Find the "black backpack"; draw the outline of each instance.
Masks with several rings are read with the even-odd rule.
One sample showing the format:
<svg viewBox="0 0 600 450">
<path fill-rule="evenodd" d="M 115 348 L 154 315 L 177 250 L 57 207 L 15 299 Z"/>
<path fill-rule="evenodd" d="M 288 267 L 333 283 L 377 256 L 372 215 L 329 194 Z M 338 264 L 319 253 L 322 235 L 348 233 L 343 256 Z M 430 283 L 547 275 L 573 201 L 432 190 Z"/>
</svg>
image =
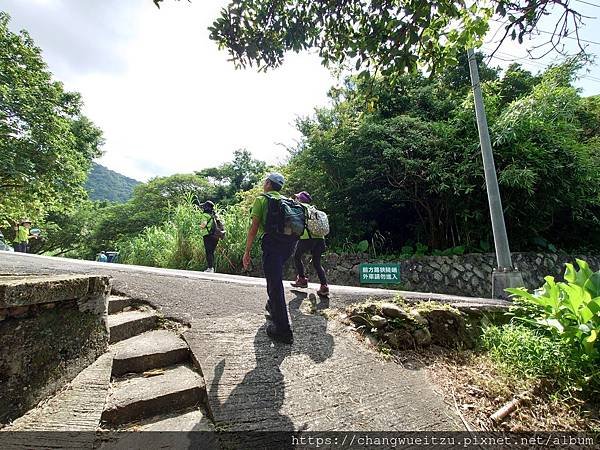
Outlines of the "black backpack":
<svg viewBox="0 0 600 450">
<path fill-rule="evenodd" d="M 213 212 L 211 215 L 213 223 L 211 231 L 211 235 L 212 235 L 218 239 L 224 239 L 226 234 L 225 228 L 223 223 L 221 219 L 217 216 L 217 214 Z"/>
<path fill-rule="evenodd" d="M 284 235 L 300 237 L 304 232 L 306 221 L 304 207 L 299 203 L 285 197 L 279 198 L 274 198 L 266 194 L 262 194 L 268 201 L 267 213 L 265 227 L 265 233 L 272 233 Z"/>
</svg>

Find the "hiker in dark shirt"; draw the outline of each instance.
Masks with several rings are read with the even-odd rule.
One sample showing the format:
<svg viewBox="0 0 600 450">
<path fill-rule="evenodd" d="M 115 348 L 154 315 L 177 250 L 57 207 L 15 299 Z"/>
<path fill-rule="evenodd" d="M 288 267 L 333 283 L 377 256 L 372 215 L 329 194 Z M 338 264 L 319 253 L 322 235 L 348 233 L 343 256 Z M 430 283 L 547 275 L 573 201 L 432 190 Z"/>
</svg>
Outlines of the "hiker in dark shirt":
<svg viewBox="0 0 600 450">
<path fill-rule="evenodd" d="M 308 278 L 306 277 L 305 268 L 302 259 L 304 253 L 310 252 L 312 257 L 312 263 L 320 281 L 321 286 L 317 292 L 318 296 L 327 296 L 329 292 L 326 275 L 321 263 L 321 258 L 326 249 L 325 241 L 325 237 L 319 236 L 312 236 L 307 227 L 301 236 L 294 254 L 294 261 L 297 273 L 296 281 L 291 284 L 293 287 L 308 288 Z M 302 191 L 292 196 L 293 199 L 305 206 L 311 204 L 312 198 L 308 192 Z"/>
</svg>

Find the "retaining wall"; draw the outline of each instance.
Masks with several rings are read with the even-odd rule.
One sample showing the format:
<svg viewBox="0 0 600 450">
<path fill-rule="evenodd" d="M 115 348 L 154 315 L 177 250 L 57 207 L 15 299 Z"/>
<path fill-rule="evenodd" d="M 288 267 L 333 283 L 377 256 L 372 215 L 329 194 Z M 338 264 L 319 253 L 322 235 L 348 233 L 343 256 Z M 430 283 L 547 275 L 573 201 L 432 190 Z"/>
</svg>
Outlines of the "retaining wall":
<svg viewBox="0 0 600 450">
<path fill-rule="evenodd" d="M 105 277 L 71 276 L 0 276 L 0 425 L 14 419 L 33 407 L 41 400 L 53 394 L 108 349 L 107 300 L 110 289 L 109 279 Z"/>
<path fill-rule="evenodd" d="M 407 259 L 399 262 L 401 266 L 401 285 L 365 285 L 371 287 L 381 287 L 422 292 L 430 292 L 477 297 L 491 297 L 491 276 L 496 263 L 495 254 L 469 254 L 457 256 L 431 256 Z M 600 256 L 530 253 L 512 253 L 513 263 L 522 273 L 525 285 L 529 290 L 542 286 L 544 276 L 551 275 L 560 281 L 564 272 L 564 264 L 568 262 L 574 263 L 576 258 L 586 260 L 593 270 L 600 270 Z M 323 265 L 327 274 L 329 284 L 359 286 L 359 263 L 383 262 L 376 258 L 372 258 L 367 254 L 345 255 L 330 253 L 323 256 Z M 310 262 L 310 255 L 305 255 L 304 259 L 310 281 L 319 282 Z M 294 279 L 296 274 L 291 258 L 286 265 L 284 279 Z M 252 276 L 263 276 L 260 260 L 255 260 Z"/>
</svg>

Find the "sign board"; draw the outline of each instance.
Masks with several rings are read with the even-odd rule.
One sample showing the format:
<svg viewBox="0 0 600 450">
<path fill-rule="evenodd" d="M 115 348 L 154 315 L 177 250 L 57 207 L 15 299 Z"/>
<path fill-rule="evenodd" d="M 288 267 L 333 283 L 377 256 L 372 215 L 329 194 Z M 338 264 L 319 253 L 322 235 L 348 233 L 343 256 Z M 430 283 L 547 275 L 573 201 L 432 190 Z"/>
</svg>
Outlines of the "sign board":
<svg viewBox="0 0 600 450">
<path fill-rule="evenodd" d="M 361 284 L 400 284 L 400 264 L 388 263 L 382 263 L 370 264 L 364 263 L 359 265 L 359 280 Z"/>
</svg>

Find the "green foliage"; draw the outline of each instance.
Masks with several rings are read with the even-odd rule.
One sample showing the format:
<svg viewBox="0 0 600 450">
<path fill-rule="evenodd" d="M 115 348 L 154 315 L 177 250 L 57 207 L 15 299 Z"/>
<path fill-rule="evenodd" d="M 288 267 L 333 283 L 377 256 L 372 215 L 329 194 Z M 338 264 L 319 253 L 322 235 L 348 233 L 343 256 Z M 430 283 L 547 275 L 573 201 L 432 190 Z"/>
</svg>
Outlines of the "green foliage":
<svg viewBox="0 0 600 450">
<path fill-rule="evenodd" d="M 75 211 L 66 213 L 62 212 L 53 213 L 49 214 L 43 228 L 42 239 L 34 241 L 32 247 L 36 253 L 43 253 L 55 256 L 65 256 L 77 258 L 90 259 L 95 255 L 89 251 L 90 242 L 94 228 L 95 222 L 105 204 L 87 201 L 81 202 Z"/>
<path fill-rule="evenodd" d="M 79 94 L 65 91 L 61 82 L 51 80 L 52 76 L 42 58 L 41 51 L 26 32 L 14 33 L 9 30 L 9 15 L 0 11 L 0 156 L 0 188 L 2 192 L 0 199 L 0 227 L 26 216 L 41 224 L 49 212 L 67 212 L 85 198 L 83 185 L 92 160 L 101 154 L 99 149 L 103 142 L 101 132 L 94 124 L 81 114 L 82 103 Z"/>
<path fill-rule="evenodd" d="M 236 202 L 235 194 L 241 191 L 245 191 L 249 190 L 259 182 L 266 170 L 266 163 L 253 158 L 250 152 L 244 149 L 235 150 L 233 160 L 218 167 L 205 169 L 197 172 L 197 175 L 208 179 L 215 187 L 215 191 L 212 200 L 222 204 L 232 204 Z"/>
<path fill-rule="evenodd" d="M 482 346 L 508 375 L 515 377 L 534 378 L 545 378 L 553 380 L 564 390 L 585 389 L 592 392 L 600 386 L 597 378 L 598 370 L 591 359 L 587 356 L 573 351 L 569 344 L 546 334 L 538 329 L 533 329 L 522 324 L 512 323 L 500 326 L 492 325 L 486 326 L 483 330 L 481 341 Z"/>
<path fill-rule="evenodd" d="M 575 270 L 572 264 L 566 264 L 565 283 L 561 282 L 556 283 L 553 277 L 549 276 L 545 277 L 546 283 L 533 294 L 522 288 L 511 288 L 506 290 L 515 296 L 524 305 L 530 308 L 515 311 L 515 318 L 546 330 L 565 342 L 578 352 L 582 352 L 595 360 L 600 358 L 600 271 L 592 272 L 585 261 L 577 259 L 579 270 Z"/>
<path fill-rule="evenodd" d="M 172 232 L 175 228 L 174 224 L 169 224 L 161 226 L 152 226 L 147 228 L 140 234 L 134 237 L 119 243 L 119 252 L 120 262 L 124 263 L 155 267 L 161 267 L 166 268 L 170 266 L 177 240 L 176 233 Z"/>
<path fill-rule="evenodd" d="M 170 214 L 178 205 L 189 202 L 189 198 L 197 198 L 203 200 L 212 198 L 213 188 L 206 179 L 193 174 L 177 174 L 167 177 L 157 177 L 146 183 L 139 184 L 135 186 L 132 197 L 127 203 L 108 207 L 99 217 L 93 238 L 93 251 L 105 250 L 114 246 L 116 242 L 127 237 L 132 237 L 141 232 L 148 227 L 160 225 L 170 218 Z"/>
<path fill-rule="evenodd" d="M 421 242 L 434 254 L 458 254 L 471 251 L 491 251 L 490 219 L 472 100 L 464 65 L 429 79 L 413 74 L 402 75 L 392 83 L 386 77 L 348 78 L 344 87 L 331 90 L 332 108 L 317 110 L 314 117 L 300 120 L 297 125 L 304 138 L 292 156 L 287 171 L 291 190 L 309 190 L 318 205 L 328 212 L 332 229 L 331 241 L 334 248 L 365 240 L 371 242 L 376 235 L 384 236 L 384 253 L 426 254 L 419 250 L 401 251 L 408 243 Z M 595 181 L 600 165 L 600 146 L 584 139 L 578 119 L 581 114 L 581 99 L 570 83 L 579 67 L 578 60 L 573 60 L 535 77 L 514 64 L 502 77 L 484 65 L 487 81 L 483 85 L 507 225 L 512 249 L 554 251 L 558 248 L 577 250 L 584 246 L 600 249 L 600 185 Z"/>
<path fill-rule="evenodd" d="M 569 84 L 578 65 L 576 60 L 546 71 L 530 94 L 513 102 L 504 109 L 492 127 L 497 153 L 497 165 L 501 167 L 499 181 L 503 191 L 503 203 L 510 227 L 515 235 L 541 237 L 553 242 L 555 236 L 560 236 L 565 246 L 575 247 L 581 234 L 591 234 L 592 242 L 597 241 L 588 230 L 590 226 L 595 228 L 598 224 L 600 203 L 600 189 L 597 180 L 600 147 L 585 144 L 582 139 L 580 125 L 577 121 L 580 99 L 575 89 Z"/>
<path fill-rule="evenodd" d="M 586 140 L 596 139 L 596 145 L 600 145 L 600 94 L 582 99 L 579 106 L 578 113 L 578 117 L 583 129 L 583 135 Z"/>
<path fill-rule="evenodd" d="M 390 1 L 319 1 L 301 0 L 283 1 L 261 0 L 234 0 L 223 10 L 210 29 L 210 38 L 218 43 L 220 48 L 226 48 L 236 68 L 255 64 L 260 71 L 281 65 L 286 52 L 316 49 L 325 65 L 345 64 L 352 69 L 366 74 L 370 70 L 387 76 L 401 74 L 422 65 L 433 73 L 440 73 L 456 64 L 457 55 L 469 47 L 478 47 L 489 30 L 489 20 L 494 14 L 507 19 L 502 40 L 509 37 L 522 43 L 524 36 L 536 28 L 539 19 L 552 7 L 564 8 L 564 13 L 559 20 L 566 23 L 580 16 L 573 8 L 557 0 L 545 0 L 540 2 L 496 0 L 492 2 L 466 2 L 450 0 L 431 2 L 408 0 L 404 2 Z M 163 0 L 153 0 L 157 6 Z M 553 38 L 560 41 L 561 33 Z"/>
<path fill-rule="evenodd" d="M 132 196 L 134 187 L 141 183 L 131 178 L 125 176 L 111 170 L 97 163 L 92 163 L 92 167 L 85 185 L 85 187 L 91 200 L 106 201 L 121 203 L 128 201 Z"/>
</svg>

